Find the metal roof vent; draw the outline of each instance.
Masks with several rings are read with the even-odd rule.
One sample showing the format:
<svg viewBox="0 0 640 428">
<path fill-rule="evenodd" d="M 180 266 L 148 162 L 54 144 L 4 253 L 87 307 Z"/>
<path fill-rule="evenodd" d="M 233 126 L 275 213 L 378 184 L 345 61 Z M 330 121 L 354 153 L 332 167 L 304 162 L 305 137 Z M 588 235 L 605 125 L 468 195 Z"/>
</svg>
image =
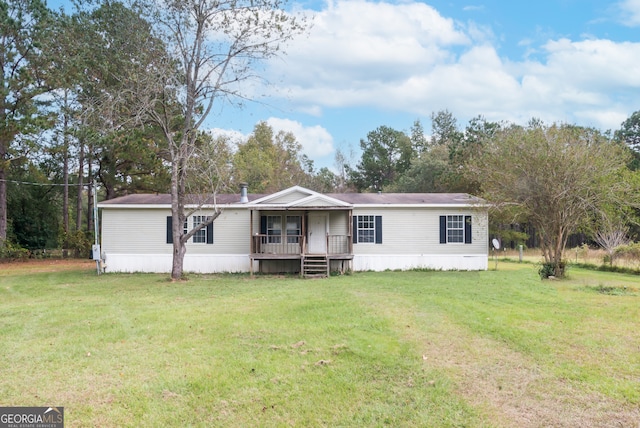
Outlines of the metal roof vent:
<svg viewBox="0 0 640 428">
<path fill-rule="evenodd" d="M 248 188 L 248 184 L 246 183 L 240 183 L 240 203 L 247 203 L 249 202 L 248 198 L 248 194 L 247 192 Z"/>
</svg>

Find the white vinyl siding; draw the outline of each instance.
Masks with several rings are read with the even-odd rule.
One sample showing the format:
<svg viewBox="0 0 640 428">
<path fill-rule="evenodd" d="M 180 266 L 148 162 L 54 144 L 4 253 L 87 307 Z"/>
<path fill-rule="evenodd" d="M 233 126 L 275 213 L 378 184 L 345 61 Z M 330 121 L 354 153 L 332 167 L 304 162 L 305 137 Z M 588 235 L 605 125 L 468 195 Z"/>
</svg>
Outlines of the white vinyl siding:
<svg viewBox="0 0 640 428">
<path fill-rule="evenodd" d="M 488 216 L 486 212 L 470 209 L 453 214 L 450 210 L 434 208 L 376 208 L 358 207 L 353 209 L 353 216 L 364 215 L 382 215 L 382 229 L 383 243 L 379 245 L 353 245 L 354 254 L 409 255 L 451 255 L 488 254 Z M 472 215 L 472 243 L 464 245 L 440 245 L 440 215 Z"/>
<path fill-rule="evenodd" d="M 101 212 L 102 218 L 102 227 L 101 236 L 103 249 L 106 253 L 125 254 L 146 254 L 151 257 L 155 254 L 172 254 L 172 245 L 166 243 L 166 237 L 167 217 L 172 215 L 169 209 L 133 209 L 103 208 Z M 248 255 L 250 242 L 249 213 L 247 209 L 225 209 L 219 217 L 214 221 L 215 237 L 215 245 L 194 244 L 191 239 L 187 244 L 187 254 L 243 254 Z M 203 215 L 210 215 L 213 213 L 202 210 Z"/>
<path fill-rule="evenodd" d="M 349 231 L 349 220 L 348 211 L 330 211 L 329 216 L 329 235 L 348 235 Z"/>
</svg>

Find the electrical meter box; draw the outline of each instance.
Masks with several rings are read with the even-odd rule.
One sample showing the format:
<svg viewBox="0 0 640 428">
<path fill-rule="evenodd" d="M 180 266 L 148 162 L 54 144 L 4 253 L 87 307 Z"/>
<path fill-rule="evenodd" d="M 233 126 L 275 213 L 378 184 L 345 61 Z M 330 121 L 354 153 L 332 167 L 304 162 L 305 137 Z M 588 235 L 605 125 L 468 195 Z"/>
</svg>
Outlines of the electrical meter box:
<svg viewBox="0 0 640 428">
<path fill-rule="evenodd" d="M 102 260 L 101 259 L 100 245 L 95 244 L 93 245 L 92 246 L 92 260 L 98 261 Z"/>
</svg>

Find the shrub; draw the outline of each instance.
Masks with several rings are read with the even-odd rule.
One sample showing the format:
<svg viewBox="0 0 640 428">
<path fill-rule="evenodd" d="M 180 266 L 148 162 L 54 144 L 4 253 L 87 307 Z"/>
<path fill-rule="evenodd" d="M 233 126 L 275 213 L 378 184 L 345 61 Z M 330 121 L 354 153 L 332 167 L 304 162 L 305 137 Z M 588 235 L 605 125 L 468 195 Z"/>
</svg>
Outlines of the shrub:
<svg viewBox="0 0 640 428">
<path fill-rule="evenodd" d="M 614 251 L 614 257 L 622 257 L 638 261 L 640 258 L 640 243 L 630 243 L 630 244 L 618 246 Z"/>
<path fill-rule="evenodd" d="M 78 230 L 80 231 L 70 232 L 66 234 L 63 231 L 61 238 L 61 242 L 63 242 L 63 247 L 68 250 L 72 251 L 75 257 L 89 257 L 91 249 L 91 243 L 89 239 L 82 230 Z"/>
<path fill-rule="evenodd" d="M 538 273 L 541 279 L 547 279 L 552 276 L 560 278 L 564 277 L 566 268 L 566 264 L 564 261 L 559 263 L 551 262 L 547 262 L 543 263 L 538 271 Z"/>
<path fill-rule="evenodd" d="M 0 259 L 12 260 L 23 259 L 27 259 L 30 254 L 29 250 L 20 246 L 9 241 L 6 241 L 4 246 L 0 246 Z"/>
</svg>

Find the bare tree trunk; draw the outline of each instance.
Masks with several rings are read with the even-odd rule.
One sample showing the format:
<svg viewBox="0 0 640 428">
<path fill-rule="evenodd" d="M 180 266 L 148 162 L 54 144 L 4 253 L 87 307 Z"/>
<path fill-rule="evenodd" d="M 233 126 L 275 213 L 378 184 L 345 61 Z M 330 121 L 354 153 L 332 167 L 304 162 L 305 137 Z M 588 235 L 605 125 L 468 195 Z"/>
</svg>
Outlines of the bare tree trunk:
<svg viewBox="0 0 640 428">
<path fill-rule="evenodd" d="M 82 216 L 83 198 L 84 160 L 84 142 L 80 140 L 79 145 L 78 174 L 77 204 L 76 207 L 76 230 L 80 231 L 82 227 Z"/>
<path fill-rule="evenodd" d="M 5 168 L 0 165 L 0 249 L 4 247 L 6 242 L 7 236 L 7 184 L 5 180 L 6 176 Z M 1 146 L 0 148 L 0 161 L 4 158 Z"/>
<path fill-rule="evenodd" d="M 175 281 L 182 279 L 183 273 L 183 269 L 184 257 L 186 253 L 186 247 L 183 243 L 174 241 L 173 246 L 173 258 L 171 278 Z M 173 228 L 176 229 L 176 225 L 174 222 Z"/>
<path fill-rule="evenodd" d="M 68 258 L 68 253 L 69 221 L 69 152 L 68 129 L 68 116 L 65 110 L 63 123 L 63 184 L 64 182 L 63 191 L 63 229 L 64 233 L 63 252 L 63 258 Z M 67 103 L 67 95 L 65 91 L 65 109 L 66 111 Z"/>
<path fill-rule="evenodd" d="M 181 279 L 183 274 L 183 269 L 184 257 L 186 253 L 186 246 L 182 239 L 183 237 L 184 212 L 181 201 L 182 193 L 180 192 L 179 177 L 179 168 L 180 166 L 178 162 L 173 162 L 172 166 L 171 185 L 172 205 L 171 209 L 172 213 L 173 254 L 171 278 L 175 281 Z M 171 148 L 175 156 L 175 148 Z"/>
<path fill-rule="evenodd" d="M 7 235 L 7 183 L 6 181 L 9 164 L 6 160 L 8 150 L 9 142 L 4 139 L 8 137 L 0 136 L 1 140 L 0 141 L 0 249 L 4 247 L 6 243 Z M 2 114 L 1 118 L 6 120 L 6 115 Z"/>
<path fill-rule="evenodd" d="M 90 160 L 88 163 L 88 176 L 87 199 L 88 203 L 87 218 L 87 230 L 90 235 L 93 230 L 93 187 L 91 183 L 92 171 L 92 165 Z"/>
</svg>

